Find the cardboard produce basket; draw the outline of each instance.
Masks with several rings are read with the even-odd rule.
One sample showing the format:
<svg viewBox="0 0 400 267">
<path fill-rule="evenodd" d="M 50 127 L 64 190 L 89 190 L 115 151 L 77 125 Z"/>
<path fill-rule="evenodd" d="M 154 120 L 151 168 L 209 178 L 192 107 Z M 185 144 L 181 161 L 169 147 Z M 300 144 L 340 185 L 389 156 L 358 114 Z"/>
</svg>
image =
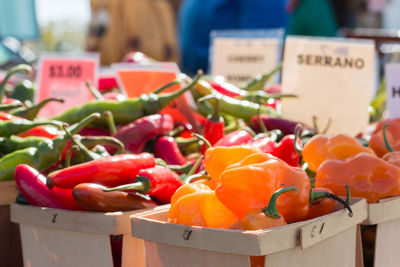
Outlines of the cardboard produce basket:
<svg viewBox="0 0 400 267">
<path fill-rule="evenodd" d="M 380 200 L 378 203 L 368 204 L 368 216 L 362 224 L 364 226 L 376 226 L 376 233 L 373 233 L 373 236 L 369 236 L 363 235 L 364 239 L 364 243 L 368 243 L 374 247 L 371 250 L 373 262 L 368 262 L 368 266 L 385 267 L 400 266 L 400 247 L 399 243 L 400 237 L 400 197 L 393 197 Z M 362 241 L 360 237 L 357 241 L 359 243 L 358 248 L 359 260 L 357 263 L 357 267 L 362 267 L 366 264 L 363 260 Z"/>
<path fill-rule="evenodd" d="M 6 182 L 0 182 L 0 249 L 0 266 L 9 266 L 18 267 L 22 266 L 22 255 L 18 225 L 10 221 L 10 204 L 16 201 L 17 193 L 17 189 L 14 181 L 8 181 Z"/>
<path fill-rule="evenodd" d="M 19 223 L 20 229 L 24 265 L 32 267 L 48 267 L 52 266 L 63 267 L 87 267 L 91 266 L 102 267 L 110 267 L 114 266 L 110 236 L 122 236 L 122 257 L 116 261 L 121 261 L 121 267 L 134 266 L 141 263 L 144 259 L 143 253 L 136 253 L 134 258 L 132 252 L 142 248 L 135 248 L 136 243 L 130 232 L 131 230 L 129 216 L 145 210 L 138 210 L 127 212 L 112 212 L 106 213 L 96 212 L 74 211 L 39 207 L 16 204 L 11 204 L 11 221 Z"/>
<path fill-rule="evenodd" d="M 313 266 L 336 267 L 356 266 L 357 227 L 367 216 L 367 204 L 365 199 L 353 199 L 351 206 L 354 213 L 353 217 L 348 217 L 348 212 L 338 205 L 336 211 L 328 215 L 311 220 L 288 225 L 271 229 L 252 231 L 226 230 L 171 224 L 166 222 L 169 207 L 142 214 L 131 215 L 132 227 L 132 235 L 136 238 L 137 246 L 144 246 L 146 258 L 145 264 L 141 266 L 154 267 L 196 266 L 221 267 L 243 267 L 250 266 L 250 256 L 265 256 L 265 267 Z"/>
</svg>

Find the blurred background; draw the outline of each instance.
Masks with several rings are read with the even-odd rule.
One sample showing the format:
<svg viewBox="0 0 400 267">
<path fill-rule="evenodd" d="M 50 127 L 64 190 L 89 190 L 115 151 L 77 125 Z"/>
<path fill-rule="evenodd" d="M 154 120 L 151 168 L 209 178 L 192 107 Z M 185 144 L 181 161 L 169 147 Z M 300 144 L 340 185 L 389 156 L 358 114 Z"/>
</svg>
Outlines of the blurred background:
<svg viewBox="0 0 400 267">
<path fill-rule="evenodd" d="M 12 0 L 0 0 L 0 68 L 4 68 L 17 62 L 34 62 L 40 53 L 58 51 L 76 52 L 83 51 L 100 51 L 102 65 L 109 65 L 114 62 L 120 62 L 126 54 L 132 51 L 139 51 L 156 60 L 178 62 L 182 70 L 190 74 L 199 68 L 207 69 L 210 31 L 217 29 L 255 29 L 286 28 L 286 34 L 324 36 L 336 36 L 375 39 L 378 52 L 382 53 L 381 45 L 386 42 L 400 42 L 400 0 L 183 0 Z"/>
</svg>

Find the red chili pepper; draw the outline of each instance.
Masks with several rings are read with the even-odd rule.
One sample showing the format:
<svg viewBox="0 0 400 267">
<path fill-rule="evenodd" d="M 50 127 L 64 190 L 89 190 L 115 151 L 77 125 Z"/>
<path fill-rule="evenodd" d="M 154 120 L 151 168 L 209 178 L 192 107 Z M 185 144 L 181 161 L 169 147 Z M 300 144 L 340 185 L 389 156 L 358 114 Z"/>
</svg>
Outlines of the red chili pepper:
<svg viewBox="0 0 400 267">
<path fill-rule="evenodd" d="M 193 129 L 193 125 L 187 122 L 181 122 L 177 121 L 179 122 L 174 122 L 174 129 L 175 129 L 180 126 L 182 126 L 184 127 L 184 131 L 179 134 L 179 137 L 185 138 L 189 138 L 192 137 Z"/>
<path fill-rule="evenodd" d="M 233 132 L 222 137 L 219 141 L 214 144 L 214 146 L 224 146 L 228 147 L 232 146 L 239 145 L 247 144 L 253 141 L 253 135 L 248 132 L 249 131 L 243 130 L 238 130 Z"/>
<path fill-rule="evenodd" d="M 277 144 L 276 148 L 271 154 L 281 159 L 291 166 L 295 167 L 299 167 L 300 156 L 296 151 L 294 145 L 295 136 L 293 135 L 287 135 L 279 142 L 281 143 Z M 298 142 L 299 142 L 300 145 L 300 139 Z"/>
<path fill-rule="evenodd" d="M 171 116 L 167 114 L 160 115 L 159 113 L 154 115 L 146 116 L 139 119 L 120 128 L 114 136 L 122 142 L 124 143 L 126 149 L 133 153 L 138 153 L 142 152 L 148 140 L 153 139 L 160 135 L 164 135 L 173 129 L 173 120 Z"/>
<path fill-rule="evenodd" d="M 103 190 L 107 192 L 112 191 L 119 191 L 134 190 L 140 193 L 148 195 L 157 200 L 158 203 L 165 204 L 170 203 L 172 196 L 179 187 L 183 185 L 182 181 L 180 179 L 179 175 L 172 171 L 167 168 L 160 166 L 155 167 L 146 169 L 139 171 L 138 176 L 135 183 L 123 185 L 108 189 Z"/>
<path fill-rule="evenodd" d="M 262 137 L 252 142 L 250 145 L 255 147 L 261 150 L 262 152 L 267 153 L 273 153 L 276 149 L 276 145 L 275 140 L 268 136 L 264 136 L 266 137 Z"/>
<path fill-rule="evenodd" d="M 47 185 L 51 188 L 55 186 L 62 188 L 74 188 L 77 184 L 84 183 L 96 183 L 107 186 L 116 186 L 132 182 L 141 169 L 150 168 L 155 166 L 155 158 L 150 153 L 143 153 L 139 154 L 127 154 L 111 156 L 106 158 L 99 159 L 76 165 L 51 173 L 47 180 Z"/>
<path fill-rule="evenodd" d="M 187 163 L 187 161 L 180 151 L 177 143 L 173 137 L 168 136 L 164 136 L 159 138 L 158 138 L 154 145 L 154 152 L 157 157 L 163 159 L 167 164 L 172 165 L 183 165 Z"/>
<path fill-rule="evenodd" d="M 219 83 L 212 81 L 207 82 L 217 91 L 220 93 L 230 97 L 245 96 L 247 93 L 247 91 L 245 91 L 231 84 L 227 83 Z"/>
<path fill-rule="evenodd" d="M 4 96 L 2 101 L 0 102 L 3 104 L 21 104 L 21 101 L 16 99 L 10 98 L 6 98 L 8 97 Z"/>
<path fill-rule="evenodd" d="M 68 189 L 53 188 L 51 191 L 46 185 L 46 177 L 38 172 L 37 170 L 25 164 L 21 164 L 16 167 L 14 178 L 19 190 L 24 197 L 31 205 L 44 207 L 64 209 L 75 210 L 83 210 L 73 198 L 72 194 L 72 190 Z"/>
<path fill-rule="evenodd" d="M 24 119 L 19 117 L 18 117 L 5 112 L 0 112 L 0 121 L 4 121 L 13 120 L 20 119 L 18 120 Z"/>
</svg>

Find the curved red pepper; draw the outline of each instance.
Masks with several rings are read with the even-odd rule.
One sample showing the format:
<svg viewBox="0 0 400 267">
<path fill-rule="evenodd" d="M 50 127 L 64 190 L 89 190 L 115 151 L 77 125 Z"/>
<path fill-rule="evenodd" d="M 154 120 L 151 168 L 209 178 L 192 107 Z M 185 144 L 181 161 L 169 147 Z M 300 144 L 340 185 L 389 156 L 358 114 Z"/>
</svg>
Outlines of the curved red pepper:
<svg viewBox="0 0 400 267">
<path fill-rule="evenodd" d="M 265 114 L 261 114 L 260 117 L 264 124 L 267 129 L 267 130 L 272 131 L 270 130 L 278 129 L 282 131 L 283 135 L 293 134 L 295 133 L 295 129 L 299 122 L 297 122 L 281 118 L 269 117 L 269 116 Z M 251 118 L 251 124 L 252 124 L 251 128 L 257 132 L 261 131 L 261 126 L 260 128 L 259 120 L 257 116 L 255 116 Z M 302 125 L 302 129 L 310 129 L 312 128 L 302 123 L 299 123 Z"/>
<path fill-rule="evenodd" d="M 262 137 L 256 140 L 251 143 L 251 146 L 253 146 L 260 149 L 262 152 L 267 153 L 273 153 L 276 149 L 276 145 L 275 140 L 268 136 L 264 136 L 266 137 Z"/>
<path fill-rule="evenodd" d="M 180 151 L 177 143 L 173 137 L 168 136 L 164 136 L 159 138 L 158 138 L 154 145 L 154 152 L 157 157 L 163 159 L 167 164 L 172 165 L 183 165 L 187 163 L 187 161 Z"/>
<path fill-rule="evenodd" d="M 252 142 L 253 138 L 253 137 L 248 131 L 244 130 L 239 130 L 232 132 L 222 137 L 219 141 L 214 144 L 214 146 L 224 146 L 228 147 L 238 145 L 248 144 L 248 143 Z"/>
<path fill-rule="evenodd" d="M 17 165 L 14 176 L 15 181 L 19 190 L 24 197 L 31 205 L 44 207 L 64 209 L 75 210 L 83 210 L 73 198 L 71 189 L 66 189 L 54 188 L 51 190 L 47 187 L 46 182 L 46 177 L 41 174 L 35 169 L 25 164 Z"/>
<path fill-rule="evenodd" d="M 156 114 L 143 117 L 133 122 L 128 124 L 117 130 L 117 133 L 113 136 L 119 139 L 124 144 L 126 149 L 133 153 L 138 153 L 142 152 L 148 140 L 155 138 L 160 135 L 164 135 L 173 129 L 173 120 L 171 116 L 167 114 L 159 115 L 161 114 Z"/>
<path fill-rule="evenodd" d="M 281 143 L 277 144 L 276 148 L 271 154 L 281 159 L 291 166 L 294 167 L 299 167 L 300 156 L 296 151 L 294 145 L 295 136 L 293 135 L 287 135 L 279 142 Z M 300 140 L 298 140 L 298 141 L 300 145 Z"/>
<path fill-rule="evenodd" d="M 245 91 L 231 84 L 225 83 L 219 83 L 212 81 L 207 82 L 217 91 L 222 94 L 232 97 L 245 96 L 247 93 L 247 91 Z"/>
<path fill-rule="evenodd" d="M 150 168 L 155 166 L 155 160 L 154 156 L 148 153 L 142 153 L 140 154 L 126 154 L 111 156 L 72 166 L 49 174 L 47 181 L 47 185 L 51 188 L 55 186 L 62 188 L 72 188 L 78 184 L 83 183 L 96 183 L 107 186 L 116 186 L 129 183 L 133 181 L 138 173 L 141 169 Z"/>
</svg>

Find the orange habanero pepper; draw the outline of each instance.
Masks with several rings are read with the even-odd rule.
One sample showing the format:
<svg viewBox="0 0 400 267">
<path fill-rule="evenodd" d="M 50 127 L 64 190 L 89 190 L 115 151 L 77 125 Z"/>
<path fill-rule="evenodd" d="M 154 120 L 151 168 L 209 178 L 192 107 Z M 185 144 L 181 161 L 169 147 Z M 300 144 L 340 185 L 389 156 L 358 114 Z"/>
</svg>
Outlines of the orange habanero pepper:
<svg viewBox="0 0 400 267">
<path fill-rule="evenodd" d="M 216 184 L 218 183 L 220 174 L 224 171 L 226 167 L 232 164 L 239 162 L 246 157 L 252 154 L 262 152 L 258 148 L 242 145 L 241 146 L 221 147 L 216 147 L 210 148 L 206 151 L 204 164 L 207 172 L 215 183 Z"/>
<path fill-rule="evenodd" d="M 395 119 L 386 119 L 378 123 L 378 124 L 372 134 L 370 139 L 369 146 L 371 148 L 375 151 L 376 155 L 380 157 L 384 156 L 388 151 L 387 147 L 385 144 L 383 130 L 384 125 L 386 124 L 388 125 L 387 130 L 387 138 L 389 142 L 395 151 L 400 151 L 400 117 Z"/>
<path fill-rule="evenodd" d="M 393 196 L 400 195 L 400 167 L 391 164 L 382 159 L 370 154 L 365 153 L 361 153 L 343 161 L 339 160 L 329 160 L 324 162 L 317 170 L 315 184 L 316 187 L 322 187 L 331 189 L 335 194 L 340 195 L 346 194 L 345 185 L 349 186 L 352 196 L 366 198 L 369 203 L 374 203 L 383 198 Z"/>
<path fill-rule="evenodd" d="M 343 160 L 350 157 L 360 153 L 365 152 L 374 155 L 374 151 L 369 148 L 364 147 L 354 138 L 348 135 L 342 134 L 330 136 L 318 134 L 312 137 L 308 143 L 303 146 L 302 154 L 304 161 L 308 163 L 308 168 L 315 172 L 322 163 L 327 160 Z"/>
<path fill-rule="evenodd" d="M 278 199 L 277 206 L 279 211 L 288 222 L 300 221 L 307 215 L 309 208 L 308 200 L 311 186 L 310 181 L 305 171 L 299 168 L 290 166 L 283 161 L 269 154 L 263 153 L 259 153 L 250 155 L 237 164 L 228 167 L 220 176 L 220 182 L 217 186 L 215 191 L 217 196 L 237 217 L 242 218 L 252 209 L 260 209 L 266 206 L 274 192 L 281 187 L 294 186 L 298 187 L 298 193 L 290 192 L 282 196 Z"/>
</svg>

